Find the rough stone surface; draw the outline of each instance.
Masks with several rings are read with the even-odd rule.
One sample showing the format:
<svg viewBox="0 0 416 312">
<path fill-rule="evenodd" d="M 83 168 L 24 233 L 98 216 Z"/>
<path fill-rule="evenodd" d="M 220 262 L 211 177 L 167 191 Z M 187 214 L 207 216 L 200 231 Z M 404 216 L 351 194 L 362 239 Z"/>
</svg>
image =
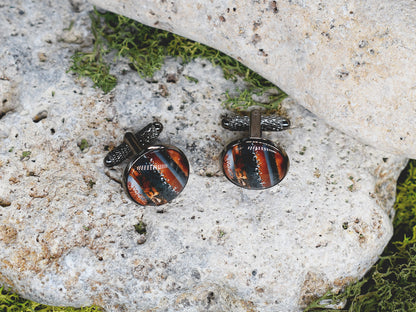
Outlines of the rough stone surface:
<svg viewBox="0 0 416 312">
<path fill-rule="evenodd" d="M 219 105 L 227 89 L 231 92 L 242 84 L 224 80 L 221 69 L 203 60 L 197 60 L 185 65 L 171 58 L 150 81 L 142 80 L 123 60 L 111 69 L 120 79 L 114 91 L 106 95 L 92 88 L 89 79 L 77 79 L 66 72 L 72 52 L 81 45 L 91 45 L 87 12 L 93 8 L 83 2 L 18 2 L 9 0 L 0 7 L 0 75 L 1 97 L 9 102 L 0 121 L 0 284 L 42 303 L 77 306 L 96 304 L 113 311 L 296 311 L 313 298 L 331 288 L 337 289 L 362 276 L 377 259 L 392 234 L 391 216 L 396 180 L 406 160 L 402 157 L 389 155 L 363 145 L 329 126 L 290 99 L 283 105 L 294 126 L 283 133 L 265 133 L 265 137 L 281 143 L 291 159 L 291 167 L 285 180 L 274 188 L 264 191 L 243 190 L 229 183 L 220 172 L 217 158 L 226 142 L 244 135 L 221 130 L 220 115 L 226 111 Z M 155 119 L 166 126 L 160 140 L 180 147 L 188 156 L 191 166 L 190 180 L 183 193 L 173 203 L 157 208 L 136 206 L 128 200 L 119 183 L 122 167 L 112 170 L 102 167 L 106 147 L 118 144 L 127 129 L 136 130 Z M 133 226 L 142 221 L 146 224 L 146 234 L 138 234 Z M 80 144 L 84 138 L 90 146 L 81 152 Z M 177 75 L 176 83 L 167 82 L 171 75 Z M 185 75 L 197 78 L 198 83 L 186 80 Z M 66 31 L 72 20 L 75 25 Z"/>
<path fill-rule="evenodd" d="M 416 24 L 415 19 L 416 3 L 410 0 L 400 1 L 381 0 L 359 1 L 272 1 L 266 0 L 222 1 L 205 1 L 183 0 L 176 1 L 130 0 L 90 0 L 97 6 L 122 14 L 151 26 L 168 30 L 211 46 L 232 56 L 279 86 L 299 103 L 335 127 L 367 144 L 412 158 L 416 158 L 416 84 L 416 72 L 411 70 L 416 66 Z"/>
</svg>

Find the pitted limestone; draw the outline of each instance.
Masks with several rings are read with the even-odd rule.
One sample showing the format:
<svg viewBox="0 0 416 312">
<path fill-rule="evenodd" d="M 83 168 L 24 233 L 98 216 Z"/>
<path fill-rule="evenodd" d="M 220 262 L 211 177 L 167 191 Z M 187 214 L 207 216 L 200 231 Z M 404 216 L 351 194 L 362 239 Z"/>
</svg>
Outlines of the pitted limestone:
<svg viewBox="0 0 416 312">
<path fill-rule="evenodd" d="M 146 81 L 130 70 L 118 77 L 119 83 L 115 90 L 105 95 L 91 88 L 91 82 L 66 74 L 72 50 L 79 47 L 57 39 L 72 19 L 77 32 L 86 34 L 88 27 L 87 11 L 92 7 L 78 2 L 77 11 L 68 3 L 10 2 L 0 7 L 1 27 L 0 65 L 9 81 L 17 82 L 16 99 L 19 109 L 6 113 L 0 120 L 0 255 L 0 284 L 11 287 L 24 296 L 44 303 L 76 306 L 97 304 L 113 311 L 169 310 L 174 311 L 228 310 L 297 311 L 307 300 L 331 287 L 338 287 L 362 276 L 376 260 L 392 234 L 390 214 L 393 204 L 396 180 L 405 162 L 404 158 L 386 154 L 363 145 L 327 125 L 289 99 L 283 104 L 293 125 L 292 129 L 279 133 L 264 133 L 264 137 L 280 144 L 290 156 L 291 167 L 284 181 L 276 187 L 260 192 L 241 189 L 228 182 L 219 169 L 219 155 L 226 143 L 243 135 L 222 130 L 219 117 L 226 111 L 219 104 L 226 90 L 234 90 L 237 85 L 223 78 L 221 70 L 200 59 L 185 65 L 170 58 L 154 79 L 167 86 L 169 97 L 158 96 L 158 84 Z M 126 130 L 137 130 L 156 119 L 165 125 L 160 140 L 179 147 L 189 158 L 191 169 L 187 187 L 173 202 L 158 208 L 137 206 L 129 200 L 119 183 L 123 167 L 109 171 L 102 163 L 108 147 L 119 144 Z M 128 68 L 127 61 L 122 60 L 111 70 L 118 74 Z M 33 117 L 44 109 L 48 112 L 46 117 L 34 123 Z M 29 57 L 46 50 L 47 61 Z M 138 233 L 134 225 L 146 223 L 146 233 Z M 176 83 L 167 82 L 172 71 L 177 75 Z M 183 75 L 190 74 L 198 79 L 198 83 L 187 80 Z M 80 142 L 87 142 L 88 148 L 80 148 Z M 24 11 L 23 15 L 15 14 L 15 10 Z"/>
</svg>

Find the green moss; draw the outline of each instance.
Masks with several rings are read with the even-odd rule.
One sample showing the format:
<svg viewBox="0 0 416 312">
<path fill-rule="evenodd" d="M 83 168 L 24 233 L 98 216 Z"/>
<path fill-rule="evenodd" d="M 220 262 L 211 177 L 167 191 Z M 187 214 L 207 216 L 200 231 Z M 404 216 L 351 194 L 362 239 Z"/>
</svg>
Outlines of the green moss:
<svg viewBox="0 0 416 312">
<path fill-rule="evenodd" d="M 30 158 L 31 152 L 32 151 L 23 151 L 21 156 L 20 159 L 21 160 L 26 160 Z"/>
<path fill-rule="evenodd" d="M 281 101 L 288 96 L 276 87 L 261 87 L 249 85 L 246 89 L 242 90 L 237 96 L 230 96 L 229 92 L 225 93 L 227 98 L 223 103 L 228 109 L 244 110 L 253 105 L 260 106 L 265 108 L 269 110 L 279 110 Z M 259 97 L 264 95 L 267 93 L 268 100 L 266 102 L 262 102 L 254 100 L 253 95 Z M 269 92 L 273 90 L 278 92 Z"/>
<path fill-rule="evenodd" d="M 88 183 L 87 182 L 89 188 L 91 189 L 95 186 L 96 182 L 92 180 L 89 180 Z"/>
<path fill-rule="evenodd" d="M 75 20 L 71 20 L 71 21 L 68 27 L 63 29 L 64 31 L 68 31 L 72 30 L 73 27 L 75 22 L 73 21 Z"/>
<path fill-rule="evenodd" d="M 22 298 L 16 294 L 6 291 L 2 286 L 0 289 L 0 311 L 15 312 L 77 312 L 75 311 L 84 312 L 99 312 L 104 311 L 99 308 L 95 306 L 82 308 L 62 307 L 54 307 L 41 304 L 33 302 Z"/>
<path fill-rule="evenodd" d="M 395 311 L 416 311 L 416 216 L 416 160 L 412 160 L 407 167 L 405 177 L 398 185 L 397 197 L 395 205 L 396 215 L 394 221 L 394 234 L 392 239 L 377 263 L 372 268 L 361 280 L 346 287 L 343 292 L 335 294 L 330 291 L 310 305 L 305 311 L 332 311 L 325 307 L 329 304 L 346 303 L 343 311 L 384 311 L 388 312 Z"/>
<path fill-rule="evenodd" d="M 134 225 L 135 231 L 139 234 L 146 234 L 147 230 L 146 231 L 147 224 L 142 221 L 138 222 L 140 223 Z"/>
<path fill-rule="evenodd" d="M 197 83 L 200 81 L 196 78 L 191 76 L 185 75 L 184 76 L 187 80 L 191 82 Z"/>
<path fill-rule="evenodd" d="M 156 71 L 162 67 L 164 61 L 167 56 L 181 58 L 185 63 L 197 58 L 207 59 L 213 64 L 222 68 L 226 79 L 236 80 L 240 78 L 246 82 L 247 88 L 238 95 L 233 97 L 227 94 L 227 99 L 224 104 L 228 108 L 240 110 L 252 105 L 259 105 L 272 110 L 278 109 L 281 101 L 285 98 L 286 94 L 270 82 L 229 56 L 216 50 L 199 43 L 174 34 L 169 32 L 149 27 L 123 16 L 118 15 L 108 12 L 102 13 L 96 10 L 90 14 L 91 22 L 91 28 L 94 38 L 93 52 L 76 52 L 72 58 L 71 71 L 81 76 L 91 77 L 95 87 L 99 87 L 105 92 L 111 91 L 117 83 L 116 75 L 110 74 L 110 66 L 107 62 L 112 62 L 121 57 L 128 59 L 130 67 L 135 70 L 143 77 L 152 77 Z M 253 95 L 264 95 L 268 95 L 268 100 L 264 102 L 257 101 L 252 98 Z M 116 57 L 111 61 L 107 61 L 109 55 L 116 53 Z M 187 76 L 186 79 L 197 82 L 194 78 Z"/>
<path fill-rule="evenodd" d="M 88 53 L 76 52 L 72 57 L 72 64 L 70 70 L 76 73 L 81 77 L 89 77 L 93 82 L 95 87 L 102 89 L 106 93 L 112 90 L 116 86 L 117 82 L 117 78 L 109 73 L 110 66 L 103 62 L 100 54 L 95 52 Z"/>
<path fill-rule="evenodd" d="M 82 139 L 78 144 L 78 148 L 79 147 L 81 151 L 83 151 L 89 147 L 89 143 L 88 142 L 86 139 Z"/>
</svg>

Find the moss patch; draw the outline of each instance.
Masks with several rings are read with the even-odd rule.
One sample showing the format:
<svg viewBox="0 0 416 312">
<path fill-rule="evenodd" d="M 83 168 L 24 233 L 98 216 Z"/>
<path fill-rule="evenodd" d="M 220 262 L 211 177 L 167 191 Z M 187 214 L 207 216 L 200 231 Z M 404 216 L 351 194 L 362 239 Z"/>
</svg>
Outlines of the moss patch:
<svg viewBox="0 0 416 312">
<path fill-rule="evenodd" d="M 394 236 L 377 263 L 371 269 L 364 278 L 354 284 L 349 285 L 342 293 L 335 294 L 329 292 L 311 304 L 305 311 L 332 311 L 327 308 L 328 304 L 346 303 L 343 311 L 416 311 L 416 198 L 416 160 L 411 160 L 398 185 L 396 203 L 395 202 L 396 215 L 394 221 Z"/>
<path fill-rule="evenodd" d="M 252 105 L 259 105 L 271 110 L 277 110 L 281 102 L 287 95 L 272 83 L 234 59 L 227 55 L 204 45 L 169 32 L 149 27 L 128 18 L 108 12 L 101 12 L 94 10 L 90 15 L 92 33 L 94 37 L 93 51 L 78 51 L 73 55 L 70 70 L 80 76 L 85 76 L 91 78 L 95 87 L 101 88 L 105 92 L 111 91 L 117 83 L 116 75 L 110 73 L 111 65 L 107 64 L 110 54 L 116 53 L 114 60 L 121 57 L 128 58 L 130 67 L 138 72 L 143 77 L 152 77 L 154 73 L 162 67 L 164 60 L 168 56 L 181 58 L 185 63 L 197 58 L 203 58 L 208 60 L 213 64 L 222 68 L 226 79 L 236 80 L 241 77 L 246 83 L 246 90 L 241 90 L 238 95 L 232 97 L 228 94 L 224 105 L 230 109 L 243 110 Z M 266 96 L 266 101 L 254 100 L 253 96 Z"/>
<path fill-rule="evenodd" d="M 15 312 L 77 312 L 102 312 L 103 310 L 95 306 L 91 307 L 80 308 L 62 307 L 53 307 L 33 302 L 22 298 L 16 294 L 9 292 L 5 291 L 3 287 L 0 290 L 0 311 Z"/>
</svg>

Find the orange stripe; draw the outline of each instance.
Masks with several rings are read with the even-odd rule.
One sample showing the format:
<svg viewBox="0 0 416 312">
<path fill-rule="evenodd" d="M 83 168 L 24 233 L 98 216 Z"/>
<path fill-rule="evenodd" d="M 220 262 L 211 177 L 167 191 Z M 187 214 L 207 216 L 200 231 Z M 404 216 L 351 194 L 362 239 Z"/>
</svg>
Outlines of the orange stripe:
<svg viewBox="0 0 416 312">
<path fill-rule="evenodd" d="M 248 180 L 247 173 L 245 169 L 245 165 L 244 160 L 242 156 L 241 150 L 239 145 L 235 145 L 232 149 L 233 158 L 234 162 L 235 178 L 236 182 L 243 186 L 247 186 L 248 184 Z"/>
<path fill-rule="evenodd" d="M 133 187 L 131 182 L 129 182 L 128 181 L 127 186 L 129 193 L 133 199 L 137 202 L 142 205 L 146 205 L 148 203 L 146 198 L 141 194 L 137 192 L 136 191 Z"/>
<path fill-rule="evenodd" d="M 278 170 L 279 178 L 280 182 L 285 176 L 287 172 L 287 162 L 285 158 L 278 152 L 276 153 L 275 154 L 275 160 Z"/>
<path fill-rule="evenodd" d="M 267 160 L 265 156 L 265 152 L 263 150 L 259 149 L 260 150 L 255 151 L 255 156 L 258 164 L 259 174 L 260 179 L 263 187 L 269 187 L 273 184 L 271 184 L 270 174 L 268 169 Z"/>
<path fill-rule="evenodd" d="M 189 173 L 189 166 L 186 160 L 181 153 L 171 149 L 168 149 L 166 150 L 170 157 L 179 167 L 186 177 L 188 177 Z"/>
</svg>

